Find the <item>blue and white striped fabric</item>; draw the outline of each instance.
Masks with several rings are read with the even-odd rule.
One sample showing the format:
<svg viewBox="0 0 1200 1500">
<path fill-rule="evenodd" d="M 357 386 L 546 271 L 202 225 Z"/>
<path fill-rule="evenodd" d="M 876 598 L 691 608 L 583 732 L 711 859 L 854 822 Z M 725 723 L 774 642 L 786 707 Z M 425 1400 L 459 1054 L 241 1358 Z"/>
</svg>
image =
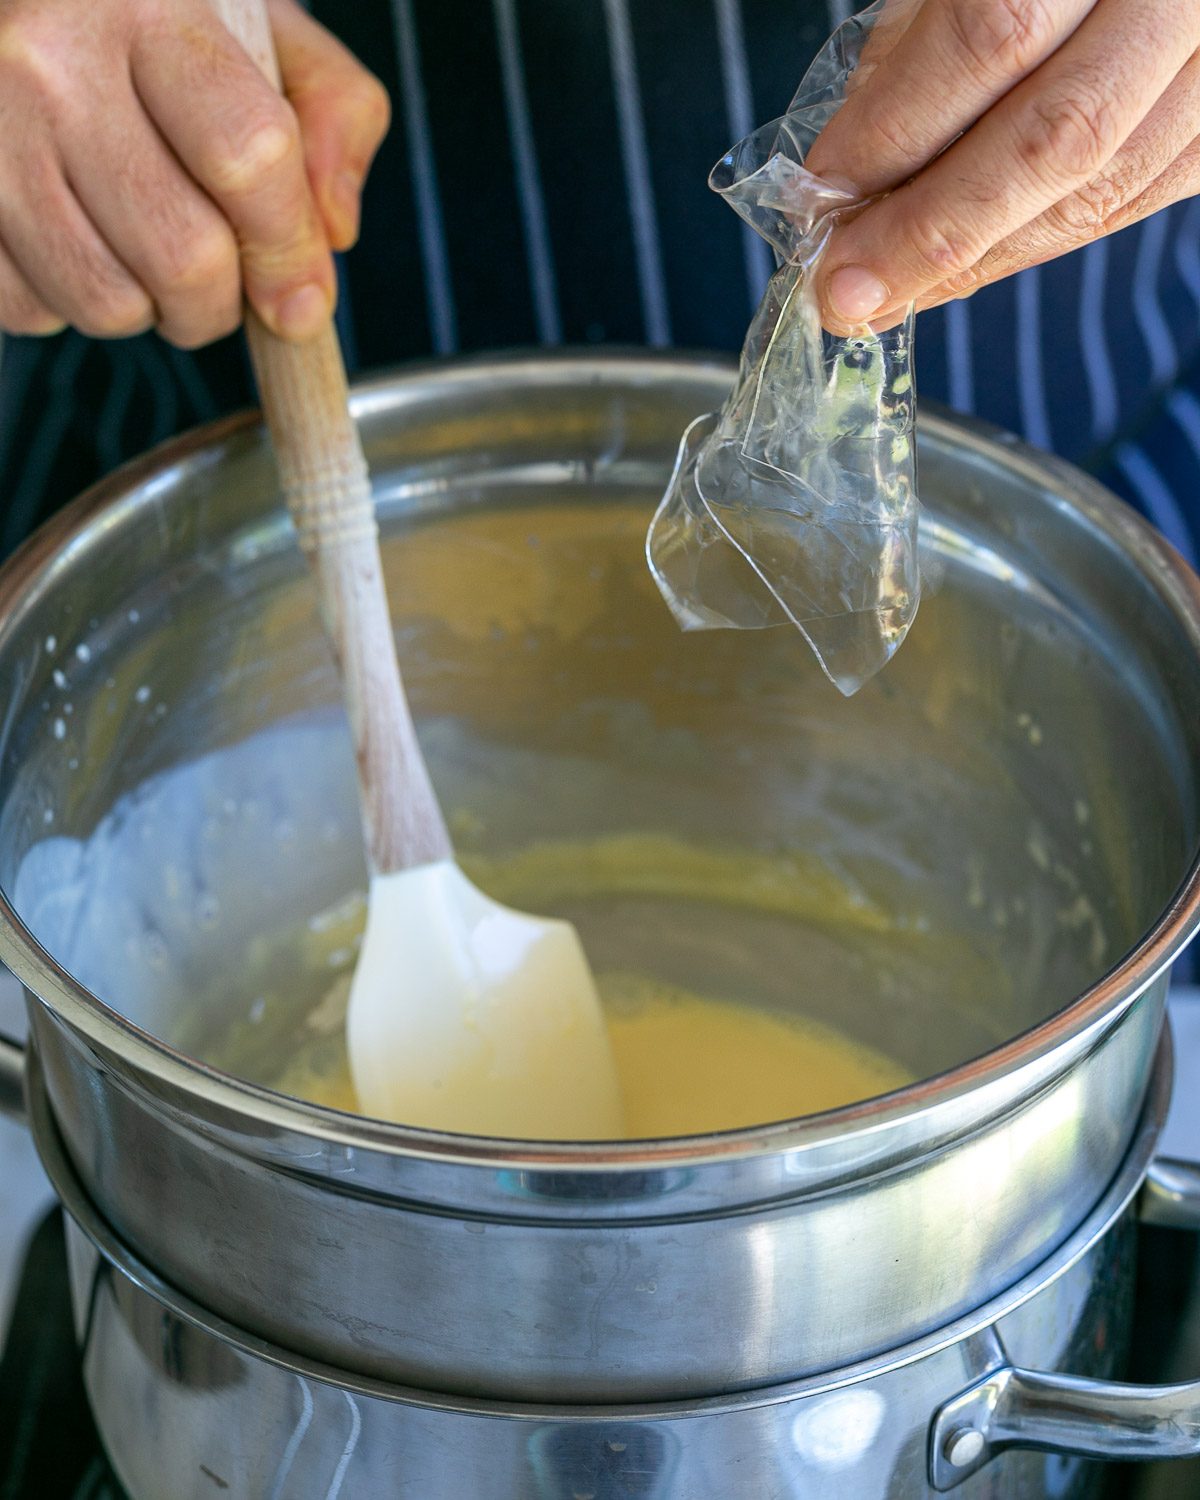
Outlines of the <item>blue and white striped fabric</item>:
<svg viewBox="0 0 1200 1500">
<path fill-rule="evenodd" d="M 396 123 L 368 189 L 365 241 L 343 266 L 340 320 L 351 361 L 368 368 L 415 356 L 500 347 L 610 342 L 735 350 L 770 269 L 766 248 L 703 187 L 707 169 L 729 143 L 781 109 L 825 34 L 853 8 L 847 0 L 358 0 L 315 0 L 311 8 L 380 73 L 396 99 Z M 1194 563 L 1200 534 L 1200 201 L 1173 207 L 1113 238 L 921 317 L 919 348 L 921 392 L 987 418 L 1091 469 L 1142 511 Z M 190 357 L 149 337 L 103 347 L 69 334 L 47 342 L 7 340 L 0 369 L 0 551 L 10 549 L 42 515 L 121 459 L 178 429 L 250 399 L 248 371 L 236 340 Z"/>
</svg>

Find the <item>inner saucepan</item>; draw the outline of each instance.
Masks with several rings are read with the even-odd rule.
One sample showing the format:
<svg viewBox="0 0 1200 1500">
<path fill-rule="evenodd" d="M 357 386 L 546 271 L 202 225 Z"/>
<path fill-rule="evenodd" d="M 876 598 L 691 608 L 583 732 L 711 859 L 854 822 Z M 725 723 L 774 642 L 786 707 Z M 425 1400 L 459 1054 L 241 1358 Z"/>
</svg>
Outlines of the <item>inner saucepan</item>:
<svg viewBox="0 0 1200 1500">
<path fill-rule="evenodd" d="M 492 390 L 470 410 L 362 404 L 361 418 L 378 487 L 400 661 L 431 771 L 465 869 L 484 890 L 514 905 L 574 922 L 608 1003 L 638 1135 L 683 1133 L 804 1114 L 948 1069 L 1024 1031 L 1085 991 L 1145 933 L 1182 879 L 1198 836 L 1187 768 L 1196 730 L 1179 710 L 1182 677 L 1198 672 L 1153 584 L 1087 510 L 1041 496 L 1017 457 L 1001 465 L 935 421 L 921 440 L 926 596 L 908 640 L 888 668 L 849 702 L 838 696 L 793 630 L 681 634 L 644 566 L 643 536 L 695 397 L 695 382 L 650 405 L 628 389 L 584 401 Z M 173 480 L 171 503 L 118 506 L 69 592 L 51 575 L 22 622 L 30 668 L 13 707 L 5 747 L 0 880 L 35 937 L 95 995 L 165 1042 L 249 1081 L 353 1109 L 341 1028 L 366 888 L 351 750 L 308 576 L 277 498 L 264 449 L 239 428 Z"/>
</svg>

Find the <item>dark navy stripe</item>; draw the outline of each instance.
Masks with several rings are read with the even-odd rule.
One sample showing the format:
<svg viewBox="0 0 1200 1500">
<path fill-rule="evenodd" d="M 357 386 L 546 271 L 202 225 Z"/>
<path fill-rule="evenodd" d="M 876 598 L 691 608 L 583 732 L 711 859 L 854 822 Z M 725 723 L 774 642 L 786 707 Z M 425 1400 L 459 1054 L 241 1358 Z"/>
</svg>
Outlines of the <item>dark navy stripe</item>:
<svg viewBox="0 0 1200 1500">
<path fill-rule="evenodd" d="M 530 282 L 540 342 L 550 345 L 561 343 L 562 333 L 558 307 L 557 276 L 547 225 L 537 146 L 531 125 L 522 51 L 514 0 L 492 0 L 504 94 L 509 137 L 518 187 Z"/>
<path fill-rule="evenodd" d="M 1118 393 L 1107 324 L 1104 314 L 1109 258 L 1108 239 L 1101 239 L 1078 252 L 1076 271 L 1079 277 L 1078 346 L 1089 399 L 1090 441 L 1083 450 L 1102 447 L 1110 441 L 1118 426 L 1120 413 Z"/>
<path fill-rule="evenodd" d="M 762 124 L 784 113 L 804 73 L 827 37 L 830 29 L 827 11 L 821 0 L 803 0 L 798 4 L 780 4 L 778 0 L 742 0 L 742 22 L 749 63 L 750 83 L 758 117 L 755 124 Z"/>
<path fill-rule="evenodd" d="M 475 0 L 405 0 L 415 11 L 423 71 L 432 157 L 436 172 L 458 348 L 533 344 L 539 340 L 530 282 L 520 201 L 509 139 L 502 73 L 491 8 Z"/>
<path fill-rule="evenodd" d="M 752 95 L 740 0 L 713 0 L 717 25 L 728 127 L 728 143 L 732 145 L 749 135 L 759 122 Z M 746 224 L 740 230 L 745 271 L 748 315 L 752 315 L 758 304 L 773 268 L 773 258 L 764 240 Z"/>
<path fill-rule="evenodd" d="M 353 295 L 344 255 L 335 256 L 338 292 L 335 320 L 347 370 L 351 377 L 358 372 L 359 360 Z"/>
<path fill-rule="evenodd" d="M 1184 202 L 1172 206 L 1165 211 L 1169 225 L 1167 246 L 1158 281 L 1159 299 L 1174 341 L 1181 370 L 1188 367 L 1200 357 L 1200 300 L 1182 273 L 1181 256 L 1190 243 L 1193 253 L 1197 247 L 1194 233 L 1189 232 L 1191 225 L 1200 225 L 1200 220 L 1194 210 L 1200 207 L 1196 202 Z"/>
<path fill-rule="evenodd" d="M 638 57 L 656 60 L 642 71 L 649 162 L 658 222 L 662 226 L 661 252 L 669 304 L 670 324 L 677 346 L 734 348 L 744 335 L 750 311 L 739 221 L 705 183 L 710 168 L 730 145 L 728 111 L 721 107 L 725 92 L 716 17 L 711 6 L 697 6 L 693 0 L 657 0 L 634 10 L 634 35 Z M 713 108 L 698 112 L 682 102 L 699 97 L 712 101 Z M 695 47 L 677 45 L 681 29 L 690 31 Z"/>
<path fill-rule="evenodd" d="M 559 305 L 563 339 L 569 343 L 599 342 L 638 343 L 645 338 L 632 224 L 626 191 L 616 104 L 609 71 L 609 39 L 602 0 L 517 0 L 517 15 L 522 39 L 530 119 L 537 140 L 548 231 L 559 278 Z"/>
<path fill-rule="evenodd" d="M 945 341 L 947 376 L 946 400 L 957 409 L 969 413 L 976 411 L 975 392 L 975 353 L 973 339 L 972 300 L 964 299 L 950 303 L 945 308 Z"/>
<path fill-rule="evenodd" d="M 417 229 L 421 252 L 433 347 L 436 354 L 451 354 L 458 350 L 457 320 L 442 204 L 427 99 L 427 86 L 413 0 L 391 0 L 400 88 L 398 101 L 404 118 L 410 170 L 417 213 Z"/>
<path fill-rule="evenodd" d="M 332 27 L 381 79 L 393 99 L 393 124 L 365 187 L 362 215 L 367 244 L 346 256 L 344 276 L 354 305 L 357 353 L 364 368 L 429 353 L 433 341 L 404 114 L 399 102 L 401 96 L 397 50 L 386 15 L 385 2 L 344 4 L 344 0 L 316 0 L 312 9 L 319 20 Z"/>
<path fill-rule="evenodd" d="M 1179 366 L 1175 341 L 1161 302 L 1159 284 L 1170 225 L 1167 214 L 1160 213 L 1137 225 L 1138 252 L 1132 295 L 1135 318 L 1144 340 L 1150 368 L 1150 383 L 1156 389 L 1166 385 L 1174 376 Z"/>
<path fill-rule="evenodd" d="M 944 400 L 948 384 L 948 338 L 945 307 L 938 307 L 923 312 L 917 315 L 914 339 L 915 358 L 914 365 L 918 391 L 939 392 L 938 399 Z"/>
<path fill-rule="evenodd" d="M 1103 315 L 1109 338 L 1117 395 L 1120 429 L 1127 431 L 1138 414 L 1145 411 L 1151 399 L 1152 383 L 1149 353 L 1136 325 L 1132 303 L 1132 296 L 1138 262 L 1138 225 L 1108 237 L 1108 262 Z"/>
<path fill-rule="evenodd" d="M 1049 262 L 1029 274 L 1038 278 L 1037 334 L 1020 377 L 1024 386 L 1036 384 L 1036 395 L 1025 400 L 1027 414 L 1036 407 L 1042 432 L 1031 430 L 1028 418 L 1023 429 L 1030 440 L 1065 455 L 1080 457 L 1092 447 L 1094 423 L 1091 394 L 1080 341 L 1082 264 L 1063 259 Z M 1044 351 L 1052 351 L 1053 357 L 1047 358 Z"/>
<path fill-rule="evenodd" d="M 1023 429 L 1016 347 L 1013 335 L 1017 317 L 1015 284 L 1009 279 L 980 289 L 971 300 L 973 375 L 976 413 L 1016 433 Z M 950 391 L 931 388 L 926 381 L 918 386 L 926 393 L 946 399 Z M 919 383 L 921 352 L 918 344 L 917 354 Z"/>
</svg>

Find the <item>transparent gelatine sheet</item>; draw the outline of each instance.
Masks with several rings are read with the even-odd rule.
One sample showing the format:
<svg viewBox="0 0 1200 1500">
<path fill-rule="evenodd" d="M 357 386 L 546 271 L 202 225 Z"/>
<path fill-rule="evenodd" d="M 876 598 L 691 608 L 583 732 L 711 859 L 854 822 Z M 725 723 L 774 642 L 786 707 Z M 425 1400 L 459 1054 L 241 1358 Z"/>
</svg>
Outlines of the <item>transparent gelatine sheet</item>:
<svg viewBox="0 0 1200 1500">
<path fill-rule="evenodd" d="M 773 248 L 780 262 L 748 331 L 735 387 L 720 412 L 697 419 L 684 434 L 672 479 L 650 528 L 646 549 L 652 572 L 669 606 L 684 629 L 760 628 L 790 621 L 803 632 L 827 674 L 842 692 L 850 696 L 892 657 L 916 615 L 920 593 L 915 475 L 912 315 L 888 333 L 836 338 L 822 330 L 813 281 L 836 214 L 856 200 L 806 171 L 803 156 L 838 106 L 882 5 L 877 4 L 840 27 L 811 66 L 786 116 L 741 141 L 715 166 L 709 182 Z"/>
</svg>

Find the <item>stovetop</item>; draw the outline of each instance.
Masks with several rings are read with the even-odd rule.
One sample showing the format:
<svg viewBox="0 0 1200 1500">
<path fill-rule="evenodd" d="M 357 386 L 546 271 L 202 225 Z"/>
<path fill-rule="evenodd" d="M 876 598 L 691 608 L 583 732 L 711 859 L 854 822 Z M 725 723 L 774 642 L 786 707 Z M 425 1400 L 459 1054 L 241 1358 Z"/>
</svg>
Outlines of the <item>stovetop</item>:
<svg viewBox="0 0 1200 1500">
<path fill-rule="evenodd" d="M 29 1245 L 17 1286 L 14 1310 L 0 1362 L 0 1500 L 126 1500 L 104 1457 L 89 1409 L 79 1368 L 68 1292 L 65 1242 L 60 1210 L 54 1209 L 43 1220 Z"/>
</svg>

